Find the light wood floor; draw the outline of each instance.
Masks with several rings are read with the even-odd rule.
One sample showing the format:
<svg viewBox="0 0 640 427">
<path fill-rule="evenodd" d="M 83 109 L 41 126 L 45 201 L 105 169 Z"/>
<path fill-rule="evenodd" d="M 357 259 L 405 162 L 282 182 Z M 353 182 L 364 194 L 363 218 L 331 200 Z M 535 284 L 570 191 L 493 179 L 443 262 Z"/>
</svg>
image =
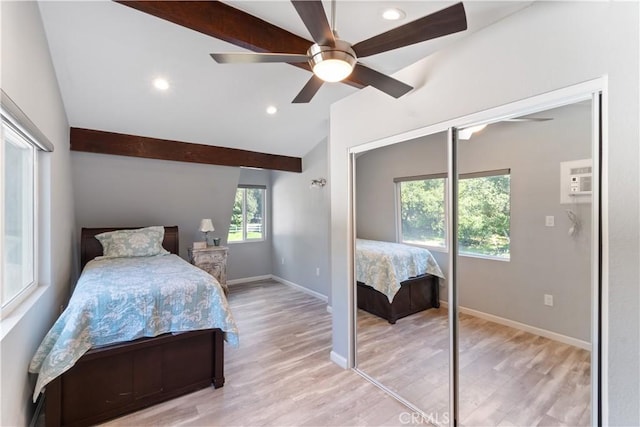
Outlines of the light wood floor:
<svg viewBox="0 0 640 427">
<path fill-rule="evenodd" d="M 405 407 L 354 372 L 341 369 L 329 360 L 331 345 L 331 321 L 324 302 L 287 286 L 272 282 L 231 286 L 229 300 L 240 331 L 240 347 L 236 349 L 225 346 L 225 386 L 219 389 L 208 388 L 115 420 L 105 425 L 114 426 L 179 425 L 198 426 L 356 426 L 401 425 L 400 414 L 408 412 Z"/>
<path fill-rule="evenodd" d="M 460 414 L 461 426 L 581 426 L 590 424 L 590 352 L 509 327 L 466 315 L 461 315 L 460 322 L 459 364 Z M 448 380 L 449 351 L 447 309 L 442 308 L 427 310 L 400 320 L 395 325 L 361 310 L 358 314 L 358 367 L 428 413 L 441 414 L 447 411 L 449 395 Z"/>
<path fill-rule="evenodd" d="M 229 300 L 240 331 L 240 349 L 226 348 L 226 385 L 220 389 L 208 388 L 109 422 L 108 426 L 185 425 L 192 426 L 376 426 L 427 425 L 423 422 L 406 423 L 409 410 L 355 373 L 338 367 L 328 360 L 331 347 L 331 320 L 324 303 L 299 291 L 274 282 L 232 286 Z M 466 426 L 589 425 L 589 352 L 520 331 L 464 315 L 461 319 L 460 387 L 461 421 Z M 431 309 L 400 320 L 394 325 L 367 313 L 359 312 L 359 357 L 362 369 L 405 396 L 429 415 L 442 417 L 448 410 L 448 335 L 446 309 Z"/>
</svg>

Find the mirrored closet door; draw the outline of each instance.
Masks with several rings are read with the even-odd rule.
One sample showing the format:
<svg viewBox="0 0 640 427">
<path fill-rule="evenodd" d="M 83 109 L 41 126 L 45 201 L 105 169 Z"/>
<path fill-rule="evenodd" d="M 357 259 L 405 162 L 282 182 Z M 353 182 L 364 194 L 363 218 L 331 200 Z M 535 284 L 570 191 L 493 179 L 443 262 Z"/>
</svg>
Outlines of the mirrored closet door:
<svg viewBox="0 0 640 427">
<path fill-rule="evenodd" d="M 355 159 L 356 261 L 357 282 L 355 293 L 358 308 L 356 314 L 356 363 L 359 370 L 416 409 L 423 410 L 428 420 L 441 425 L 448 425 L 449 397 L 449 323 L 446 305 L 446 271 L 447 267 L 446 222 L 447 132 L 442 132 L 357 154 Z"/>
<path fill-rule="evenodd" d="M 525 425 L 591 426 L 591 386 L 592 276 L 592 227 L 593 196 L 592 131 L 593 102 L 589 99 L 569 105 L 459 130 L 457 134 L 457 227 L 458 247 L 456 264 L 458 353 L 458 425 L 472 426 Z"/>
<path fill-rule="evenodd" d="M 412 131 L 410 139 L 395 138 L 382 147 L 353 152 L 354 288 L 355 363 L 357 371 L 406 404 L 423 421 L 442 426 L 555 425 L 587 426 L 599 424 L 599 301 L 601 293 L 600 192 L 600 95 L 581 88 L 551 96 L 520 103 L 473 115 L 469 125 L 436 133 Z M 553 105 L 540 109 L 529 105 Z"/>
</svg>

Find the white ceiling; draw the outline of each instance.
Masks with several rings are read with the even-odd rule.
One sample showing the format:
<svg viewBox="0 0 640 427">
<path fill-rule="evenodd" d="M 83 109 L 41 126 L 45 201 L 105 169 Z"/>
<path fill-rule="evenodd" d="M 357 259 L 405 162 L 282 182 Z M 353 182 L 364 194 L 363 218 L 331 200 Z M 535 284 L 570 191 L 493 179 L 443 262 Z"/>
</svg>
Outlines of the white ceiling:
<svg viewBox="0 0 640 427">
<path fill-rule="evenodd" d="M 87 128 L 301 157 L 328 135 L 329 104 L 356 92 L 354 88 L 341 83 L 325 84 L 309 104 L 290 103 L 311 76 L 309 72 L 286 64 L 216 64 L 208 53 L 242 50 L 235 46 L 110 1 L 44 1 L 39 4 L 70 126 Z M 448 6 L 454 2 L 408 1 L 384 1 L 337 1 L 336 26 L 341 38 L 355 43 Z M 465 32 L 366 58 L 361 62 L 379 71 L 392 73 L 475 31 L 479 30 L 529 5 L 531 2 L 474 2 L 465 2 L 469 29 Z M 289 1 L 227 1 L 231 5 L 308 39 L 309 35 Z M 402 22 L 389 22 L 381 19 L 378 13 L 387 6 L 401 7 L 408 15 Z M 165 77 L 172 85 L 167 92 L 159 92 L 152 87 L 152 80 L 158 76 Z M 265 110 L 270 103 L 280 109 L 275 116 L 266 115 Z M 327 1 L 324 10 L 331 11 Z"/>
</svg>

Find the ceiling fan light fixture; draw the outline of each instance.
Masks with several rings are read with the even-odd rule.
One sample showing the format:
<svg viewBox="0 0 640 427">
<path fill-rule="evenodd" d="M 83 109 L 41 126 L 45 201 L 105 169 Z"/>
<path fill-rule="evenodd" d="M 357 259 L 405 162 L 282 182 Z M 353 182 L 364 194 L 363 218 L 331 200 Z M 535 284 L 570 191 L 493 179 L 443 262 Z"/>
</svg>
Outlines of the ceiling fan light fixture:
<svg viewBox="0 0 640 427">
<path fill-rule="evenodd" d="M 314 74 L 324 81 L 329 82 L 338 82 L 343 80 L 350 75 L 353 69 L 353 66 L 347 62 L 341 59 L 324 59 L 314 65 L 313 70 Z"/>
<path fill-rule="evenodd" d="M 338 82 L 343 80 L 349 76 L 353 70 L 356 62 L 356 56 L 349 44 L 341 40 L 337 39 L 334 47 L 327 46 L 323 46 L 316 44 L 312 45 L 308 52 L 310 58 L 309 63 L 315 75 L 324 81 L 329 82 Z"/>
<path fill-rule="evenodd" d="M 474 134 L 479 132 L 486 128 L 487 124 L 480 124 L 482 125 L 478 125 L 462 129 L 458 132 L 458 139 L 463 140 L 469 140 Z"/>
</svg>

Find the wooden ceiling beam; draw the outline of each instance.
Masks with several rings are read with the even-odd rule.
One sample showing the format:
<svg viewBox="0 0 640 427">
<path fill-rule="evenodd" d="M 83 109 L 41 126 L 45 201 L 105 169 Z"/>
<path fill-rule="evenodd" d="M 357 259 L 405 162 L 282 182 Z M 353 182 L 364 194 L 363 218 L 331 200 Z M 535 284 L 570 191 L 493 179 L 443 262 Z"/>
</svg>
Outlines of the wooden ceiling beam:
<svg viewBox="0 0 640 427">
<path fill-rule="evenodd" d="M 256 52 L 305 54 L 313 42 L 305 39 L 252 15 L 217 1 L 150 1 L 128 0 L 113 0 L 118 3 L 210 36 Z M 343 82 L 357 88 L 362 88 L 368 84 L 351 77 Z M 306 63 L 291 64 L 311 72 L 310 66 Z"/>
<path fill-rule="evenodd" d="M 302 173 L 302 158 L 269 154 L 231 148 L 175 141 L 95 130 L 70 127 L 70 147 L 72 151 L 76 151 L 125 156 L 185 162 L 240 167 L 240 166 Z"/>
</svg>

